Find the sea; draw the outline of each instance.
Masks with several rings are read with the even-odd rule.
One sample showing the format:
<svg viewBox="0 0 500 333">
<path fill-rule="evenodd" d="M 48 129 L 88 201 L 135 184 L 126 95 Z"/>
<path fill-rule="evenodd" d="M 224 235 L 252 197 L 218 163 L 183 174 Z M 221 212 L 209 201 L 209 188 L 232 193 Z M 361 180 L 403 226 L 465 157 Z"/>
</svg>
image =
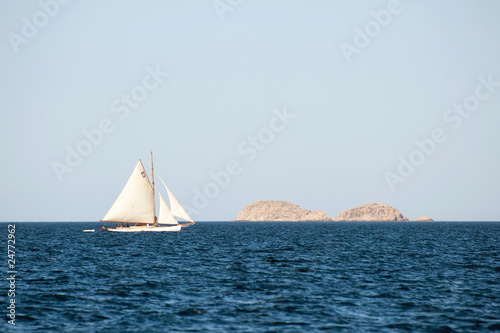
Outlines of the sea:
<svg viewBox="0 0 500 333">
<path fill-rule="evenodd" d="M 92 222 L 22 223 L 0 223 L 4 251 L 2 299 L 3 322 L 0 331 L 11 332 L 487 332 L 500 332 L 500 222 L 358 222 L 200 222 L 179 232 L 153 233 L 113 233 L 100 231 L 102 223 Z M 8 254 L 8 244 L 16 246 Z M 96 232 L 82 232 L 93 228 Z"/>
</svg>

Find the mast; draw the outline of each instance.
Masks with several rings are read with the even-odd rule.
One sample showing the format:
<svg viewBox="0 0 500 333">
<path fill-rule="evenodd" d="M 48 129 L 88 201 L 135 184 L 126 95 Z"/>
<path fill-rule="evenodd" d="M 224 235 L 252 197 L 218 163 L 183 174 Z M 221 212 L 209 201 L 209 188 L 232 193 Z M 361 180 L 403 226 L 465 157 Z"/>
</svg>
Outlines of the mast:
<svg viewBox="0 0 500 333">
<path fill-rule="evenodd" d="M 158 226 L 156 214 L 155 205 L 155 200 L 156 202 L 155 195 L 154 177 L 153 156 L 153 154 L 151 150 L 151 157 L 152 175 L 152 180 L 153 198 L 153 208 L 154 222 L 154 226 L 156 227 Z"/>
</svg>

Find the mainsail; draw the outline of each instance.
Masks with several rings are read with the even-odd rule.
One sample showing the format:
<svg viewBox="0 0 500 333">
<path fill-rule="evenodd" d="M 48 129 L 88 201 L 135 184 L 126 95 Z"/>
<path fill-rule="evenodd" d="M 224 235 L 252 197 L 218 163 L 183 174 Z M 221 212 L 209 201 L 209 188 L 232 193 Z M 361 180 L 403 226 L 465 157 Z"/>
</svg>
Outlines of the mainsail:
<svg viewBox="0 0 500 333">
<path fill-rule="evenodd" d="M 164 186 L 167 191 L 170 203 L 171 211 L 172 214 L 176 217 L 181 218 L 187 221 L 194 223 L 193 219 L 192 219 L 182 206 L 178 200 L 172 192 L 166 185 L 164 181 L 160 178 Z"/>
<path fill-rule="evenodd" d="M 131 176 L 117 199 L 102 221 L 115 222 L 133 222 L 154 223 L 155 216 L 154 201 L 155 199 L 153 189 L 143 165 L 141 161 L 139 160 Z"/>
</svg>

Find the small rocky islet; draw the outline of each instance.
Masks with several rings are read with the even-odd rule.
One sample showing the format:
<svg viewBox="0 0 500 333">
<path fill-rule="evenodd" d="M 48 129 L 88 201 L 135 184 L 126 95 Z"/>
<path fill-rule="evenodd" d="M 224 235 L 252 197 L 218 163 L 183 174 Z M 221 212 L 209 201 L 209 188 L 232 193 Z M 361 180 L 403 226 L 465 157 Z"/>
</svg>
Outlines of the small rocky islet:
<svg viewBox="0 0 500 333">
<path fill-rule="evenodd" d="M 322 211 L 313 211 L 301 208 L 297 205 L 286 201 L 258 201 L 244 207 L 239 214 L 236 221 L 292 221 L 296 222 L 313 221 L 343 222 L 350 221 L 375 222 L 406 222 L 411 221 L 406 217 L 397 209 L 389 205 L 381 203 L 370 203 L 366 204 L 342 211 L 333 219 L 329 215 Z M 433 222 L 434 220 L 427 216 L 423 216 L 412 221 L 417 222 Z"/>
<path fill-rule="evenodd" d="M 242 211 L 239 213 L 237 221 L 332 221 L 332 218 L 324 212 L 320 211 L 312 211 L 300 208 L 298 205 L 284 201 L 258 201 L 254 203 L 244 207 Z"/>
</svg>

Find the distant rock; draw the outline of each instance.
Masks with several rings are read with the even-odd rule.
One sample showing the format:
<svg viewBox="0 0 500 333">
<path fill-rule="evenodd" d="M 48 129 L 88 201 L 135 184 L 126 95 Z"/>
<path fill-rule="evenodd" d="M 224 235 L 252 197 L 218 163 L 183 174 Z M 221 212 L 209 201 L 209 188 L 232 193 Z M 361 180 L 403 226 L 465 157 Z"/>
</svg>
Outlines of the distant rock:
<svg viewBox="0 0 500 333">
<path fill-rule="evenodd" d="M 332 221 L 332 218 L 322 211 L 313 211 L 302 209 L 298 205 L 284 201 L 257 201 L 255 203 L 245 206 L 239 214 L 237 221 Z"/>
<path fill-rule="evenodd" d="M 339 222 L 346 221 L 409 221 L 407 217 L 403 216 L 401 212 L 393 207 L 382 203 L 370 203 L 340 212 L 334 220 Z"/>
<path fill-rule="evenodd" d="M 415 222 L 433 222 L 435 221 L 431 218 L 427 216 L 423 216 L 425 217 L 420 217 L 413 220 Z"/>
</svg>

